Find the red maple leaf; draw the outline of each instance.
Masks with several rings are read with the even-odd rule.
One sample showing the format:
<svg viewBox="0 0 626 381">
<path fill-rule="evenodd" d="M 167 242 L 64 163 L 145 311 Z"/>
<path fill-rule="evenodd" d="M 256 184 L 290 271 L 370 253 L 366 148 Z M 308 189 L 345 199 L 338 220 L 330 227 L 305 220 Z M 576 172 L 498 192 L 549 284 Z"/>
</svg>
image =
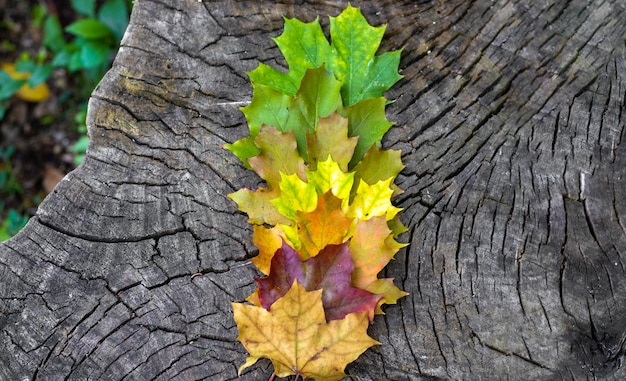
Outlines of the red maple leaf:
<svg viewBox="0 0 626 381">
<path fill-rule="evenodd" d="M 302 261 L 297 251 L 292 248 L 284 242 L 281 248 L 277 250 L 272 258 L 269 276 L 264 278 L 256 278 L 260 303 L 265 309 L 269 310 L 273 303 L 287 293 L 296 279 L 304 286 L 307 291 L 322 289 L 322 301 L 327 321 L 343 319 L 347 314 L 357 312 L 369 312 L 370 322 L 373 318 L 375 308 L 382 295 L 374 294 L 366 290 L 352 286 L 351 275 L 354 269 L 354 263 L 350 254 L 349 241 L 338 245 L 328 245 L 320 251 L 318 255 Z"/>
</svg>

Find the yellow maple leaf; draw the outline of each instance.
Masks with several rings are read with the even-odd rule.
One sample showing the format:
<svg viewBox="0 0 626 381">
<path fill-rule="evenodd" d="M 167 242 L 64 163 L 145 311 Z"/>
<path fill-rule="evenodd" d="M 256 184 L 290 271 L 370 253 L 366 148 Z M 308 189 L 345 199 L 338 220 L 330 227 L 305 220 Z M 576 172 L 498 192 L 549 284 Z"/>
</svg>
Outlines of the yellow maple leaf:
<svg viewBox="0 0 626 381">
<path fill-rule="evenodd" d="M 255 191 L 243 188 L 227 196 L 237 203 L 238 209 L 248 214 L 249 222 L 253 224 L 267 224 L 274 225 L 280 223 L 290 223 L 290 220 L 286 218 L 279 212 L 271 201 L 280 195 L 279 190 L 270 190 L 266 188 L 260 188 Z"/>
<path fill-rule="evenodd" d="M 282 215 L 291 220 L 295 220 L 297 216 L 297 211 L 305 212 L 309 212 L 315 209 L 317 204 L 317 193 L 313 185 L 304 181 L 296 174 L 288 175 L 281 172 L 281 180 L 279 185 L 280 189 L 280 196 L 270 201 Z"/>
<path fill-rule="evenodd" d="M 343 200 L 347 200 L 349 198 L 354 179 L 355 172 L 345 173 L 335 161 L 329 156 L 327 160 L 318 162 L 316 170 L 306 172 L 310 183 L 314 185 L 319 195 L 325 193 L 329 190 L 337 197 Z"/>
<path fill-rule="evenodd" d="M 389 187 L 394 178 L 390 178 L 384 181 L 379 181 L 373 185 L 368 184 L 362 180 L 359 183 L 356 194 L 346 213 L 349 216 L 363 220 L 367 220 L 373 217 L 378 216 L 385 215 L 387 220 L 391 220 L 401 209 L 393 206 L 391 203 L 391 197 L 394 191 Z"/>
<path fill-rule="evenodd" d="M 269 312 L 263 308 L 239 303 L 233 303 L 234 317 L 239 329 L 238 339 L 250 354 L 246 361 L 239 369 L 239 375 L 246 368 L 254 364 L 259 358 L 267 358 L 271 360 L 277 376 L 284 377 L 295 375 L 320 381 L 337 381 L 345 377 L 344 368 L 368 348 L 379 343 L 367 335 L 367 328 L 369 324 L 367 313 L 353 313 L 346 315 L 343 319 L 326 322 L 322 301 L 322 289 L 309 292 L 295 280 L 289 291 L 274 303 Z"/>
<path fill-rule="evenodd" d="M 382 279 L 376 279 L 371 283 L 367 285 L 364 289 L 378 295 L 383 295 L 383 297 L 379 300 L 375 309 L 375 314 L 385 314 L 382 310 L 382 304 L 396 304 L 399 299 L 410 294 L 400 289 L 393 284 L 393 279 L 389 278 L 384 278 Z"/>
</svg>

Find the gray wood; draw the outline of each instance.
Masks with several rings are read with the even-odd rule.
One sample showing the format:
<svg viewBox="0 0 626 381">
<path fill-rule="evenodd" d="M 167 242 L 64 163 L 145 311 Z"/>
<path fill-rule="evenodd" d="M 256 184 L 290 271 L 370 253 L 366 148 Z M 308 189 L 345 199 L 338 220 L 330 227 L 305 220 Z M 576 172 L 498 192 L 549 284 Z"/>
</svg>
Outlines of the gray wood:
<svg viewBox="0 0 626 381">
<path fill-rule="evenodd" d="M 623 361 L 626 337 L 625 269 L 626 239 L 626 147 L 623 143 L 626 88 L 626 5 L 621 1 L 399 1 L 382 0 L 369 2 L 354 1 L 373 24 L 389 23 L 381 51 L 404 48 L 401 69 L 404 79 L 389 92 L 388 117 L 396 123 L 383 142 L 386 148 L 402 149 L 406 167 L 397 181 L 406 191 L 396 201 L 410 230 L 403 238 L 410 246 L 400 252 L 384 273 L 411 294 L 376 319 L 369 333 L 381 343 L 347 368 L 359 380 L 481 379 L 485 380 L 626 379 Z M 281 32 L 284 15 L 308 21 L 340 13 L 347 1 L 167 1 L 137 0 L 120 52 L 90 101 L 88 120 L 91 142 L 85 162 L 61 182 L 20 235 L 0 245 L 0 380 L 233 380 L 247 353 L 237 341 L 230 301 L 242 301 L 253 289 L 251 228 L 226 195 L 241 187 L 258 187 L 259 179 L 221 146 L 247 135 L 245 121 L 238 108 L 250 100 L 252 90 L 245 74 L 260 62 L 276 66 L 285 64 L 271 39 Z M 246 380 L 266 380 L 273 371 L 264 360 L 240 377 Z"/>
</svg>

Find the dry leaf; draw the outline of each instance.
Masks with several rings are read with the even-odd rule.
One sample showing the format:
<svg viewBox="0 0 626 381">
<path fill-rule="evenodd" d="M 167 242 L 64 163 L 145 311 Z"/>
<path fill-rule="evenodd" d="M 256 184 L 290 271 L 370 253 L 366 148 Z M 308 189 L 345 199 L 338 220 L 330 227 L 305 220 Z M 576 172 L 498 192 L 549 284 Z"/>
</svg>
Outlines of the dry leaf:
<svg viewBox="0 0 626 381">
<path fill-rule="evenodd" d="M 379 343 L 367 335 L 368 319 L 365 313 L 355 313 L 347 315 L 344 319 L 326 322 L 322 305 L 322 290 L 308 292 L 295 280 L 290 291 L 275 302 L 269 312 L 263 308 L 233 302 L 234 317 L 239 329 L 238 339 L 250 354 L 246 361 L 239 369 L 239 375 L 246 368 L 254 364 L 260 358 L 267 358 L 272 361 L 276 375 L 280 377 L 295 375 L 320 381 L 337 381 L 345 377 L 344 368 L 368 348 Z"/>
</svg>

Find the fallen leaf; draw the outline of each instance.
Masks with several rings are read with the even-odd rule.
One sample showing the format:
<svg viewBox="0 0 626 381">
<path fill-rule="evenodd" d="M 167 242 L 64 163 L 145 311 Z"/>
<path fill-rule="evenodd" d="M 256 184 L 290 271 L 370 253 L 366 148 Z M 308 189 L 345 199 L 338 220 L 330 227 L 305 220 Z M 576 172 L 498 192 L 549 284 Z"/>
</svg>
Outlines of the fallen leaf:
<svg viewBox="0 0 626 381">
<path fill-rule="evenodd" d="M 270 312 L 263 308 L 239 303 L 232 303 L 234 317 L 239 329 L 238 338 L 250 355 L 239 369 L 239 375 L 248 367 L 254 364 L 260 358 L 267 358 L 271 360 L 277 376 L 282 377 L 294 375 L 319 381 L 337 381 L 345 377 L 344 368 L 368 348 L 379 343 L 367 335 L 368 318 L 366 313 L 350 313 L 340 320 L 326 321 L 322 304 L 322 290 L 308 291 L 295 280 L 292 286 L 286 294 L 275 302 Z"/>
<path fill-rule="evenodd" d="M 394 207 L 391 203 L 391 198 L 393 191 L 390 187 L 393 177 L 383 181 L 379 181 L 375 184 L 371 185 L 362 180 L 359 183 L 355 196 L 346 211 L 347 216 L 365 220 L 378 216 L 385 216 L 387 220 L 391 220 L 401 209 Z"/>
<path fill-rule="evenodd" d="M 285 217 L 279 212 L 271 201 L 279 195 L 279 189 L 271 190 L 264 188 L 260 188 L 255 191 L 243 188 L 227 196 L 237 203 L 238 209 L 244 212 L 248 215 L 250 224 L 265 224 L 275 225 L 279 223 L 290 223 L 290 220 Z"/>
<path fill-rule="evenodd" d="M 384 150 L 373 144 L 363 158 L 354 168 L 355 176 L 355 182 L 359 182 L 361 179 L 370 184 L 396 177 L 404 167 L 401 160 L 401 150 Z M 395 186 L 393 197 L 402 192 L 399 187 Z M 396 184 L 391 184 L 392 188 Z"/>
<path fill-rule="evenodd" d="M 382 296 L 377 305 L 375 311 L 376 314 L 383 314 L 382 308 L 381 308 L 383 304 L 396 304 L 399 299 L 410 294 L 400 289 L 393 284 L 393 279 L 389 278 L 375 279 L 373 282 L 366 286 L 366 289 L 371 292 Z"/>
<path fill-rule="evenodd" d="M 352 284 L 356 287 L 364 289 L 374 293 L 381 293 L 383 296 L 382 302 L 386 304 L 393 304 L 397 301 L 399 293 L 404 293 L 394 286 L 392 287 L 380 283 L 377 275 L 388 263 L 398 251 L 402 247 L 406 246 L 395 241 L 388 227 L 384 215 L 367 220 L 359 220 L 355 228 L 353 236 L 350 241 L 350 250 L 355 268 L 352 274 Z"/>
<path fill-rule="evenodd" d="M 349 164 L 349 168 L 353 168 L 363 157 L 373 144 L 380 144 L 382 138 L 393 124 L 387 118 L 385 114 L 385 107 L 388 101 L 383 97 L 378 98 L 366 99 L 352 106 L 343 109 L 342 114 L 348 118 L 349 124 L 349 136 L 358 136 L 359 139 L 352 158 Z"/>
<path fill-rule="evenodd" d="M 295 279 L 309 291 L 323 289 L 322 298 L 325 314 L 328 321 L 341 319 L 348 314 L 356 312 L 365 312 L 373 319 L 375 308 L 381 296 L 359 288 L 353 287 L 351 275 L 354 269 L 354 264 L 349 249 L 349 242 L 339 245 L 328 245 L 316 256 L 303 261 L 295 250 L 284 243 L 272 258 L 269 277 L 255 279 L 259 290 L 258 295 L 261 305 L 269 310 L 273 309 L 273 304 L 288 292 Z"/>
<path fill-rule="evenodd" d="M 332 190 L 332 193 L 339 198 L 346 201 L 349 198 L 354 181 L 354 172 L 345 173 L 340 167 L 338 163 L 334 161 L 330 156 L 324 161 L 318 162 L 315 171 L 307 171 L 307 176 L 309 181 L 315 188 L 318 194 L 326 193 L 328 190 Z"/>
<path fill-rule="evenodd" d="M 368 98 L 378 98 L 402 77 L 398 73 L 398 69 L 400 57 L 400 50 L 383 54 L 379 56 L 375 56 L 387 26 L 371 27 L 358 8 L 349 5 L 338 17 L 330 17 L 330 33 L 332 42 L 331 49 L 333 53 L 330 57 L 329 66 L 338 78 L 344 83 L 341 91 L 345 106 L 350 106 Z"/>
<path fill-rule="evenodd" d="M 341 243 L 345 240 L 353 219 L 346 217 L 341 208 L 342 200 L 336 197 L 332 192 L 329 191 L 318 197 L 317 209 L 307 213 L 298 212 L 297 226 L 298 224 L 299 252 L 303 259 L 315 256 L 324 248 L 328 245 Z"/>
<path fill-rule="evenodd" d="M 258 155 L 248 159 L 248 163 L 259 176 L 266 181 L 270 189 L 277 189 L 281 180 L 281 173 L 288 175 L 296 174 L 302 179 L 306 179 L 304 168 L 304 162 L 298 153 L 294 132 L 281 132 L 271 126 L 264 126 L 254 140 L 255 145 L 259 148 L 260 152 Z"/>
<path fill-rule="evenodd" d="M 248 74 L 250 79 L 254 83 L 259 83 L 273 88 L 291 96 L 296 94 L 306 69 L 320 67 L 323 63 L 328 61 L 328 55 L 330 51 L 330 46 L 317 18 L 308 24 L 299 20 L 286 18 L 283 33 L 274 40 L 282 53 L 289 67 L 289 73 L 284 73 L 266 65 L 262 64 Z"/>
<path fill-rule="evenodd" d="M 337 113 L 332 113 L 326 118 L 320 119 L 316 130 L 312 133 L 307 133 L 307 149 L 309 161 L 313 164 L 319 161 L 325 160 L 329 157 L 338 164 L 341 169 L 345 172 L 352 157 L 359 137 L 348 137 L 348 120 Z"/>
<path fill-rule="evenodd" d="M 280 190 L 280 196 L 270 201 L 281 214 L 291 220 L 295 220 L 298 212 L 310 212 L 316 208 L 318 196 L 314 185 L 310 183 L 301 180 L 297 174 L 287 175 L 281 173 Z"/>
<path fill-rule="evenodd" d="M 281 248 L 284 240 L 286 237 L 284 232 L 278 225 L 271 228 L 268 228 L 262 225 L 253 225 L 253 242 L 259 250 L 259 254 L 251 260 L 262 273 L 268 275 L 270 270 L 271 260 L 277 250 Z"/>
</svg>

